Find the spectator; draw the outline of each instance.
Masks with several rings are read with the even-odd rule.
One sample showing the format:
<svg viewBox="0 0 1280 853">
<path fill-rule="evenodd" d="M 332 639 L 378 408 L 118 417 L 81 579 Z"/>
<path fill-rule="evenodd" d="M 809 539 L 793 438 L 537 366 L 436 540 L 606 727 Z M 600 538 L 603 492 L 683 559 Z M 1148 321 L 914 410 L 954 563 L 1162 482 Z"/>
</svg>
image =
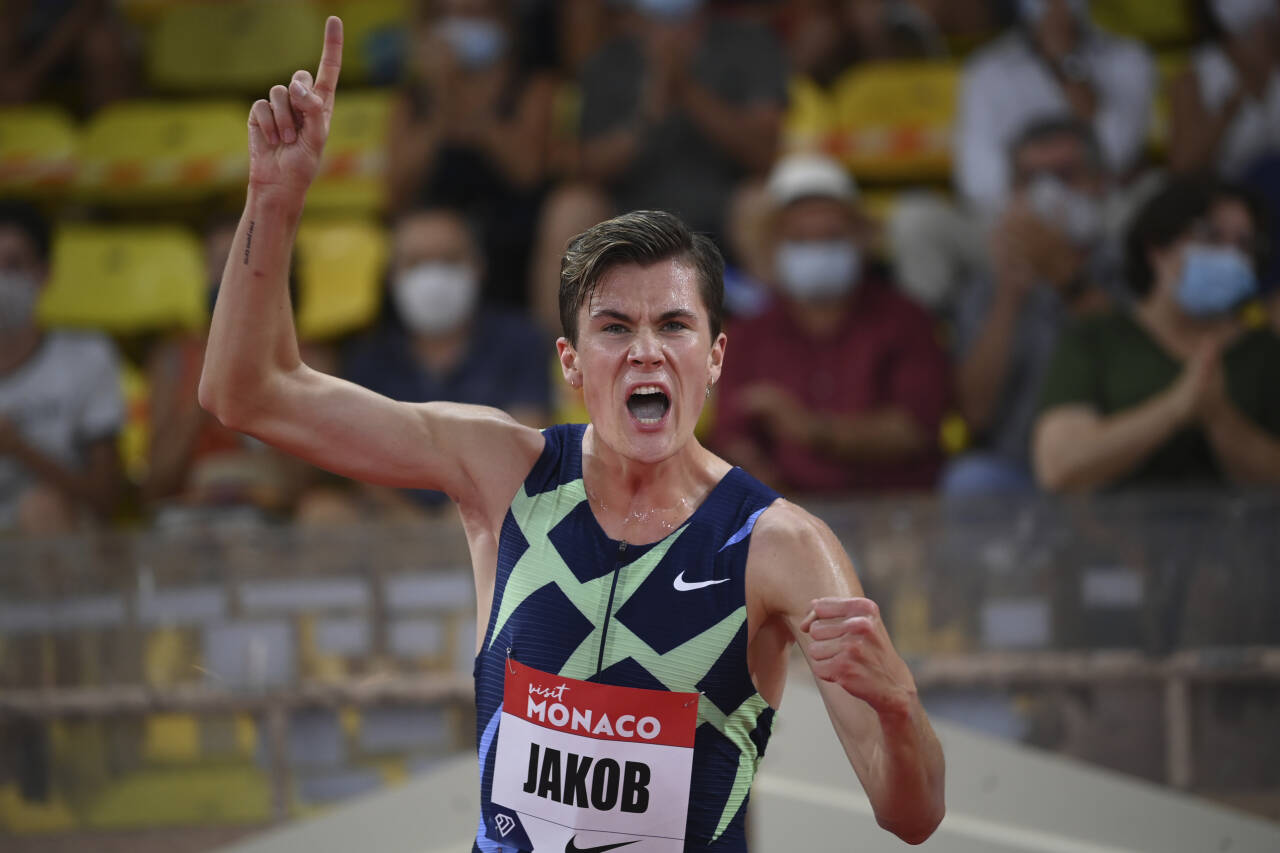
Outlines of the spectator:
<svg viewBox="0 0 1280 853">
<path fill-rule="evenodd" d="M 1262 158 L 1280 153 L 1280 46 L 1280 11 L 1275 0 L 1203 0 L 1199 8 L 1210 38 L 1194 52 L 1190 65 L 1175 80 L 1172 93 L 1172 118 L 1169 157 L 1171 168 L 1185 172 L 1216 171 L 1230 179 L 1239 179 Z"/>
<path fill-rule="evenodd" d="M 388 311 L 379 327 L 354 341 L 343 356 L 344 377 L 388 397 L 409 402 L 448 401 L 502 408 L 522 423 L 540 427 L 548 423 L 551 406 L 551 349 L 535 326 L 521 315 L 480 307 L 480 283 L 484 270 L 479 242 L 460 213 L 444 209 L 423 209 L 403 215 L 395 224 Z M 420 506 L 444 504 L 444 496 L 431 492 L 414 492 L 408 497 Z M 391 492 L 374 492 L 375 497 L 391 500 Z"/>
<path fill-rule="evenodd" d="M 167 336 L 153 347 L 148 359 L 150 437 L 146 478 L 142 485 L 142 496 L 159 524 L 168 525 L 226 517 L 291 515 L 307 486 L 318 472 L 246 435 L 227 429 L 198 405 L 197 392 L 207 340 L 207 331 L 178 333 Z M 212 305 L 236 233 L 237 219 L 217 218 L 204 230 L 206 273 Z M 309 366 L 332 371 L 335 361 L 331 348 L 304 344 L 303 355 Z"/>
<path fill-rule="evenodd" d="M 480 229 L 485 257 L 490 258 L 486 297 L 520 307 L 527 303 L 527 271 L 531 240 L 547 176 L 554 84 L 550 74 L 522 68 L 507 4 L 494 0 L 422 0 L 423 12 L 413 34 L 410 79 L 399 96 L 391 121 L 388 174 L 390 206 L 395 213 L 419 206 L 445 206 L 462 210 Z"/>
<path fill-rule="evenodd" d="M 947 370 L 930 316 L 886 282 L 869 273 L 863 260 L 871 229 L 860 210 L 853 181 L 837 163 L 823 156 L 798 154 L 781 160 L 766 185 L 774 207 L 769 237 L 773 249 L 780 295 L 762 315 L 731 324 L 728 337 L 734 351 L 721 378 L 713 442 L 728 459 L 762 473 L 781 489 L 801 493 L 876 492 L 932 487 L 938 470 L 937 429 L 948 401 Z"/>
<path fill-rule="evenodd" d="M 108 103 L 135 94 L 138 88 L 137 59 L 137 40 L 109 2 L 101 0 L 12 0 L 4 4 L 4 12 L 0 17 L 0 103 L 31 101 L 49 97 L 52 89 L 62 86 L 81 95 L 75 106 L 83 113 L 89 113 Z"/>
<path fill-rule="evenodd" d="M 559 259 L 569 238 L 617 210 L 658 209 L 677 213 L 693 230 L 710 234 L 723 245 L 726 209 L 734 189 L 748 176 L 764 174 L 775 157 L 786 96 L 785 59 L 771 31 L 750 18 L 717 15 L 703 9 L 701 0 L 628 0 L 633 8 L 622 33 L 587 62 L 580 77 L 582 101 L 580 125 L 582 184 L 568 185 L 549 198 L 540 226 L 534 271 L 535 311 L 546 328 L 558 328 Z"/>
<path fill-rule="evenodd" d="M 1163 189 L 1141 209 L 1125 241 L 1129 282 L 1139 301 L 1133 313 L 1114 311 L 1082 321 L 1064 334 L 1050 365 L 1041 396 L 1041 413 L 1035 427 L 1033 457 L 1038 481 L 1050 491 L 1088 491 L 1139 486 L 1280 483 L 1280 338 L 1267 328 L 1246 329 L 1233 310 L 1255 293 L 1264 216 L 1249 194 L 1233 187 L 1180 178 Z"/>
<path fill-rule="evenodd" d="M 960 293 L 953 330 L 958 362 L 956 386 L 959 409 L 977 439 L 975 450 L 956 459 L 944 474 L 942 491 L 950 496 L 964 497 L 982 494 L 1035 492 L 1030 463 L 1030 436 L 1043 377 L 1061 328 L 1070 319 L 1103 309 L 1109 301 L 1098 281 L 1105 275 L 1102 202 L 1107 176 L 1091 126 L 1072 117 L 1035 122 L 1024 131 L 1010 153 L 1014 188 L 1009 203 L 989 235 L 991 271 L 974 277 Z"/>
<path fill-rule="evenodd" d="M 696 230 L 721 235 L 725 205 L 733 188 L 748 174 L 764 174 L 774 157 L 786 91 L 782 51 L 768 30 L 743 21 L 719 17 L 700 10 L 700 0 L 633 0 L 638 13 L 630 32 L 605 47 L 587 64 L 582 79 L 583 172 L 594 183 L 608 188 L 618 209 L 665 209 L 678 214 Z"/>
<path fill-rule="evenodd" d="M 1091 27 L 1085 0 L 1022 0 L 1019 5 L 1021 25 L 978 53 L 964 70 L 959 108 L 955 175 L 957 187 L 964 200 L 984 213 L 1000 209 L 1009 188 L 1007 147 L 1030 120 L 1068 112 L 1093 125 L 1109 171 L 1121 176 L 1136 164 L 1146 139 L 1153 93 L 1153 66 L 1147 51 L 1136 42 L 1107 35 Z"/>
<path fill-rule="evenodd" d="M 117 356 L 110 342 L 100 335 L 40 330 L 34 310 L 49 273 L 50 234 L 47 224 L 35 209 L 19 202 L 0 203 L 0 529 L 45 534 L 72 529 L 89 516 L 106 519 L 116 506 L 121 473 L 116 438 L 125 417 Z"/>
<path fill-rule="evenodd" d="M 1270 210 L 1280 210 L 1280 46 L 1280 7 L 1275 0 L 1203 0 L 1196 6 L 1210 39 L 1196 50 L 1189 68 L 1175 81 L 1172 96 L 1172 118 L 1169 159 L 1174 169 L 1186 172 L 1214 171 L 1228 179 L 1243 183 L 1262 195 Z M 1264 288 L 1273 288 L 1272 301 L 1280 330 L 1280 290 L 1276 268 L 1259 270 Z M 1268 238 L 1273 244 L 1280 239 L 1280 220 L 1273 220 Z"/>
</svg>

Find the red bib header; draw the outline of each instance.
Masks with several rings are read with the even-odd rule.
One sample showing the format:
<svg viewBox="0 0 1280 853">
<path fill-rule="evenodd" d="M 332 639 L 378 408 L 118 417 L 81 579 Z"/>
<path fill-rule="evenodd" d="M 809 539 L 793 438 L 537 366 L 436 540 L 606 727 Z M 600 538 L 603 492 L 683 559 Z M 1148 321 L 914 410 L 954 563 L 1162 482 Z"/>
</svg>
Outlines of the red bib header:
<svg viewBox="0 0 1280 853">
<path fill-rule="evenodd" d="M 631 688 L 600 684 L 547 674 L 508 658 L 503 712 L 543 727 L 594 738 L 692 748 L 694 744 L 699 694 Z"/>
</svg>

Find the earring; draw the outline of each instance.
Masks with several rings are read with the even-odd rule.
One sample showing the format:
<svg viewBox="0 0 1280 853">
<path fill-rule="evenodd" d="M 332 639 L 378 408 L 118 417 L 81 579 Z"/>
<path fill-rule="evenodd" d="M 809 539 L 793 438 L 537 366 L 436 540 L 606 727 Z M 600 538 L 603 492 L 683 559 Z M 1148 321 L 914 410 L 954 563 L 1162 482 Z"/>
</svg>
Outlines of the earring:
<svg viewBox="0 0 1280 853">
<path fill-rule="evenodd" d="M 706 398 L 708 399 L 712 396 L 712 392 L 713 384 L 709 382 L 706 387 Z"/>
</svg>

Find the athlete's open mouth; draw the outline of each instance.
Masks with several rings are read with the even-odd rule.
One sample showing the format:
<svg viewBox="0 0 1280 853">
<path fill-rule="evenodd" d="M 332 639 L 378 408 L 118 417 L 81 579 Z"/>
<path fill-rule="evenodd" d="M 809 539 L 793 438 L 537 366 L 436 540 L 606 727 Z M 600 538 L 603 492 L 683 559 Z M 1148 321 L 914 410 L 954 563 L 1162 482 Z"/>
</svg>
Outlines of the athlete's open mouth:
<svg viewBox="0 0 1280 853">
<path fill-rule="evenodd" d="M 659 387 L 655 385 L 645 385 L 635 389 L 627 400 L 627 407 L 636 420 L 643 424 L 656 424 L 664 417 L 670 407 L 670 401 L 666 393 Z"/>
</svg>

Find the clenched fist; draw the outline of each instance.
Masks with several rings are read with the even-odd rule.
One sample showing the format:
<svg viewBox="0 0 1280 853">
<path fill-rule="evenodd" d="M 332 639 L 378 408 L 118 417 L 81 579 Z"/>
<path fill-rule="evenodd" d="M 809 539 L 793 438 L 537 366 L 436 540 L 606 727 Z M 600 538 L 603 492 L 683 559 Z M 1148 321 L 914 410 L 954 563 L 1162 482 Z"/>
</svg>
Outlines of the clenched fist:
<svg viewBox="0 0 1280 853">
<path fill-rule="evenodd" d="M 249 185 L 252 192 L 278 194 L 289 200 L 300 201 L 317 174 L 330 125 L 336 88 L 339 76 L 343 43 L 343 28 L 340 18 L 330 16 L 326 23 L 323 50 L 315 79 L 305 69 L 295 72 L 288 87 L 277 84 L 270 89 L 268 99 L 256 100 L 251 109 L 248 124 L 250 163 Z"/>
<path fill-rule="evenodd" d="M 807 649 L 813 672 L 820 679 L 840 686 L 850 694 L 863 700 L 880 714 L 897 714 L 905 712 L 915 697 L 915 683 L 906 664 L 893 647 L 879 614 L 878 606 L 869 599 L 861 597 L 837 598 L 816 599 L 800 627 L 812 640 Z"/>
</svg>

